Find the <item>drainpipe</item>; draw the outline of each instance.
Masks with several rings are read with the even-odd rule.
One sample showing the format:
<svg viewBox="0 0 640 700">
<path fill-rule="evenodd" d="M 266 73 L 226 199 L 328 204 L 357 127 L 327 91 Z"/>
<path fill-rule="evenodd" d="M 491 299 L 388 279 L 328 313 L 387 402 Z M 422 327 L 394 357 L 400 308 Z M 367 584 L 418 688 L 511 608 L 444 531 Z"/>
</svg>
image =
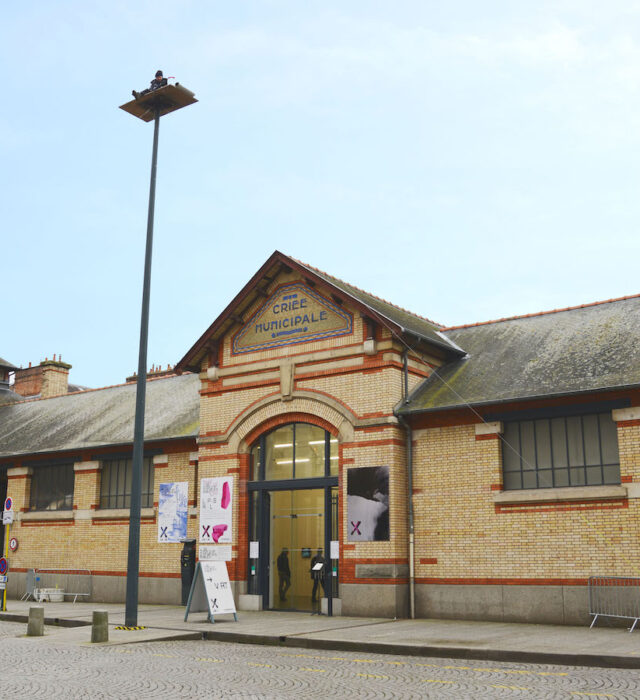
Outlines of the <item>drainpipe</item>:
<svg viewBox="0 0 640 700">
<path fill-rule="evenodd" d="M 408 488 L 408 523 L 409 535 L 408 539 L 409 551 L 409 613 L 410 619 L 415 619 L 415 553 L 414 530 L 413 485 L 413 458 L 412 435 L 411 427 L 406 421 L 403 416 L 394 411 L 395 415 L 399 422 L 404 428 L 406 432 L 406 453 Z M 403 404 L 409 403 L 408 394 L 408 352 L 406 349 L 403 354 L 404 374 L 404 391 Z"/>
</svg>

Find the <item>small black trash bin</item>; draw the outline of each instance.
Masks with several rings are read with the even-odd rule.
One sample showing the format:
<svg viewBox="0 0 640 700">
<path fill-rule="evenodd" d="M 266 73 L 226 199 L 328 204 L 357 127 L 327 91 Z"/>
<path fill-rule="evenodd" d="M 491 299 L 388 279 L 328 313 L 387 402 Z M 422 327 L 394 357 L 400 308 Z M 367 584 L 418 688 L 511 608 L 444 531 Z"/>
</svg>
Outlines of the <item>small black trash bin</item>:
<svg viewBox="0 0 640 700">
<path fill-rule="evenodd" d="M 181 560 L 182 598 L 182 605 L 187 605 L 189 594 L 194 577 L 196 558 L 195 539 L 184 539 L 180 541 L 184 544 L 181 556 Z"/>
</svg>

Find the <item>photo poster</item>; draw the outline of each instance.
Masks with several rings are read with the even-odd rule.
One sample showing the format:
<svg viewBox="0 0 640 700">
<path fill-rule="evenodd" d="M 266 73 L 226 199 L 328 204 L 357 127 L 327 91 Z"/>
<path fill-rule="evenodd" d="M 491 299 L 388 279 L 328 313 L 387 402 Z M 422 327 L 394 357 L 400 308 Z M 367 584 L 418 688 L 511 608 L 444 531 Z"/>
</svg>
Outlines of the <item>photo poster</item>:
<svg viewBox="0 0 640 700">
<path fill-rule="evenodd" d="M 386 541 L 390 540 L 389 517 L 389 466 L 384 466 L 352 468 L 347 469 L 347 539 L 351 542 L 376 541 Z"/>
<path fill-rule="evenodd" d="M 233 476 L 219 477 L 205 478 L 201 480 L 200 501 L 200 534 L 199 539 L 200 543 L 215 544 L 232 543 Z"/>
<path fill-rule="evenodd" d="M 212 623 L 214 615 L 232 614 L 237 622 L 236 608 L 226 565 L 224 561 L 199 561 L 197 564 L 185 612 L 184 620 L 186 623 L 189 613 L 208 611 L 208 618 Z"/>
<path fill-rule="evenodd" d="M 188 497 L 188 482 L 171 482 L 169 483 L 160 483 L 159 488 L 158 515 L 157 521 L 158 525 L 158 543 L 178 543 L 187 537 Z"/>
</svg>

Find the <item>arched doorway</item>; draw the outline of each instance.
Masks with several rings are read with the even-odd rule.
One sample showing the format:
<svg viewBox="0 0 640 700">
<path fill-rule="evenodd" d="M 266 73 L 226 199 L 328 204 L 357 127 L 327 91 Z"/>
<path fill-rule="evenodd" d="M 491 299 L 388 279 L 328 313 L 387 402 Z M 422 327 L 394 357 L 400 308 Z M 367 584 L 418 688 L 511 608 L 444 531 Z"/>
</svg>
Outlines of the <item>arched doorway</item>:
<svg viewBox="0 0 640 700">
<path fill-rule="evenodd" d="M 249 489 L 249 592 L 262 596 L 264 609 L 320 611 L 321 597 L 327 597 L 330 612 L 332 598 L 337 597 L 338 561 L 331 559 L 331 541 L 338 540 L 338 439 L 325 429 L 308 423 L 296 422 L 283 425 L 261 435 L 251 448 L 251 460 Z"/>
</svg>

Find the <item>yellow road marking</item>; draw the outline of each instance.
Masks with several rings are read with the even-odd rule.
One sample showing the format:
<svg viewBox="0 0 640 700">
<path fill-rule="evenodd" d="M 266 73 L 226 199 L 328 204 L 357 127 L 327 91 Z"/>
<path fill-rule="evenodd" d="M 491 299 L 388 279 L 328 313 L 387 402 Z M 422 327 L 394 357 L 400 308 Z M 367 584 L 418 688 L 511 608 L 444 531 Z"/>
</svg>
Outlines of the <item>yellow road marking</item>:
<svg viewBox="0 0 640 700">
<path fill-rule="evenodd" d="M 302 667 L 300 670 L 311 672 L 326 672 L 326 670 L 324 669 L 320 669 L 308 668 Z"/>
<path fill-rule="evenodd" d="M 273 665 L 269 664 L 247 662 L 249 666 L 260 667 L 273 667 Z"/>
<path fill-rule="evenodd" d="M 536 672 L 536 675 L 545 676 L 566 676 L 569 674 L 566 672 Z"/>
<path fill-rule="evenodd" d="M 362 677 L 380 679 L 388 679 L 388 676 L 371 674 L 358 673 L 357 676 Z"/>
<path fill-rule="evenodd" d="M 383 662 L 392 665 L 396 665 L 400 666 L 402 665 L 406 665 L 407 662 L 388 661 Z"/>
<path fill-rule="evenodd" d="M 434 679 L 423 679 L 422 682 L 431 683 L 449 684 L 453 684 L 455 682 L 453 681 Z"/>
<path fill-rule="evenodd" d="M 175 655 L 159 653 L 153 653 L 150 655 L 166 658 L 179 658 Z"/>
<path fill-rule="evenodd" d="M 204 662 L 221 663 L 224 661 L 221 659 L 202 657 L 196 657 L 196 661 Z"/>
<path fill-rule="evenodd" d="M 352 661 L 356 663 L 375 663 L 377 662 L 373 660 L 359 659 L 353 659 Z"/>
</svg>

